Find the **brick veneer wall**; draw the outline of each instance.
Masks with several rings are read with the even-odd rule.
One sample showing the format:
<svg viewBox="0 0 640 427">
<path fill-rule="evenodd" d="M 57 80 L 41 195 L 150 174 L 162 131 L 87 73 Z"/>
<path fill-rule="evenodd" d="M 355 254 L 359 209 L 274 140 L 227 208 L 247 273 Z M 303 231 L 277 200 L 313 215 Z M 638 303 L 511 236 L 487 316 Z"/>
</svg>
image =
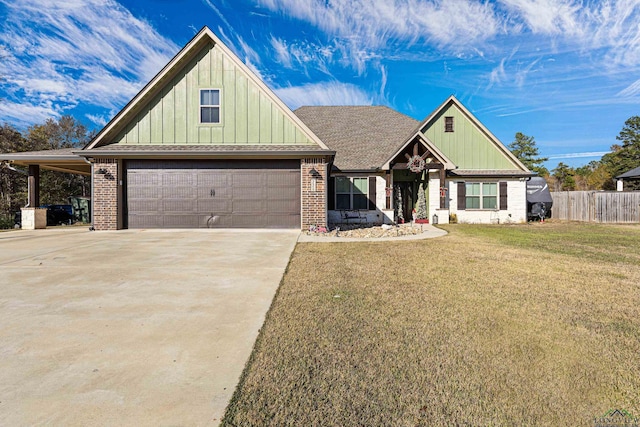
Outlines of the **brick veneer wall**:
<svg viewBox="0 0 640 427">
<path fill-rule="evenodd" d="M 302 190 L 301 198 L 302 212 L 302 229 L 307 230 L 311 225 L 327 227 L 327 164 L 324 158 L 306 158 L 301 160 Z M 315 190 L 312 186 L 315 179 Z"/>
<path fill-rule="evenodd" d="M 95 159 L 93 163 L 93 225 L 96 230 L 116 230 L 118 226 L 118 160 L 114 159 Z"/>
</svg>

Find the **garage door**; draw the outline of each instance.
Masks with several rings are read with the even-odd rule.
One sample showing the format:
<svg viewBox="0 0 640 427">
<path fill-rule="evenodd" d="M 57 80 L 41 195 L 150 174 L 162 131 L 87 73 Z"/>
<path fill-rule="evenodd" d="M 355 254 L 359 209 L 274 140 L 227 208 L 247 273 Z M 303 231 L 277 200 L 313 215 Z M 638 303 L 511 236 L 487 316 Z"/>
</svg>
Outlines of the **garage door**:
<svg viewBox="0 0 640 427">
<path fill-rule="evenodd" d="M 125 163 L 126 171 L 127 228 L 300 228 L 300 160 L 248 161 L 170 161 L 130 160 Z"/>
</svg>

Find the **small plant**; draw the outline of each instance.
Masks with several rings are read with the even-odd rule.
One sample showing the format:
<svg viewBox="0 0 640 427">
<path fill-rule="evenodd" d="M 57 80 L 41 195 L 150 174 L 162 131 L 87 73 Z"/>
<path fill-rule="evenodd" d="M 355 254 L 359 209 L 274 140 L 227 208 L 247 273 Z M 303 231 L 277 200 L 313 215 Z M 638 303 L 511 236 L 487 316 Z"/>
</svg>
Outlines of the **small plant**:
<svg viewBox="0 0 640 427">
<path fill-rule="evenodd" d="M 10 229 L 14 228 L 14 221 L 12 217 L 8 215 L 0 215 L 0 229 Z"/>
<path fill-rule="evenodd" d="M 457 224 L 458 222 L 457 214 L 453 213 L 450 213 L 449 218 L 449 223 L 452 224 Z"/>
</svg>

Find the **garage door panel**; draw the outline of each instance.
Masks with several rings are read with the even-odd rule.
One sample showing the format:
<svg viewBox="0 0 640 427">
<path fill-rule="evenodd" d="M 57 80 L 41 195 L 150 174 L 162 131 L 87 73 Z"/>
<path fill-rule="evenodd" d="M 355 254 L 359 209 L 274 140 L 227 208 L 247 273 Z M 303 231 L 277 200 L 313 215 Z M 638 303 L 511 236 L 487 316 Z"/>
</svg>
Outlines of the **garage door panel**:
<svg viewBox="0 0 640 427">
<path fill-rule="evenodd" d="M 163 228 L 198 228 L 199 224 L 199 218 L 194 215 L 186 215 L 177 213 L 175 214 L 167 214 L 163 215 Z"/>
<path fill-rule="evenodd" d="M 196 199 L 188 199 L 190 200 L 182 199 L 177 200 L 175 199 L 164 199 L 162 202 L 162 210 L 167 213 L 181 213 L 186 214 L 193 213 L 193 214 L 197 213 L 196 204 Z"/>
<path fill-rule="evenodd" d="M 149 212 L 154 213 L 158 211 L 160 207 L 160 199 L 133 199 L 129 201 L 129 210 L 138 213 L 142 213 Z"/>
<path fill-rule="evenodd" d="M 297 201 L 299 196 L 298 188 L 290 187 L 271 188 L 266 188 L 267 200 L 286 200 Z"/>
<path fill-rule="evenodd" d="M 265 177 L 266 181 L 266 185 L 269 187 L 286 187 L 290 186 L 295 187 L 299 187 L 300 183 L 300 175 L 299 170 L 295 172 L 274 174 L 269 174 Z"/>
<path fill-rule="evenodd" d="M 179 199 L 192 199 L 196 198 L 196 187 L 192 187 L 176 186 L 177 187 L 168 186 L 166 187 L 162 187 L 161 196 L 162 198 Z"/>
<path fill-rule="evenodd" d="M 163 223 L 162 216 L 156 214 L 150 215 L 135 214 L 129 216 L 128 220 L 130 228 L 163 228 Z"/>
<path fill-rule="evenodd" d="M 237 172 L 233 174 L 233 188 L 253 188 L 259 185 L 262 185 L 264 178 L 264 174 L 259 172 L 244 172 Z"/>
<path fill-rule="evenodd" d="M 286 200 L 268 200 L 266 204 L 265 214 L 269 213 L 273 213 L 282 215 L 287 214 L 292 214 L 292 212 L 299 211 L 299 204 L 294 201 Z"/>
<path fill-rule="evenodd" d="M 231 199 L 223 200 L 225 199 L 197 199 L 197 211 L 199 212 L 212 213 L 216 215 L 227 214 L 232 214 L 232 203 Z"/>
<path fill-rule="evenodd" d="M 208 171 L 197 174 L 197 182 L 198 186 L 224 187 L 228 186 L 230 178 L 229 172 L 225 171 L 221 171 L 215 172 Z"/>
<path fill-rule="evenodd" d="M 129 193 L 129 197 L 133 199 L 157 199 L 160 195 L 160 187 L 154 186 L 142 186 L 140 187 L 131 187 Z"/>
<path fill-rule="evenodd" d="M 232 191 L 232 196 L 233 200 L 261 200 L 265 199 L 265 191 L 266 191 L 264 187 L 252 187 L 242 188 L 234 187 Z"/>
<path fill-rule="evenodd" d="M 232 210 L 233 214 L 248 214 L 261 215 L 266 214 L 266 201 L 262 200 L 234 200 L 232 206 Z"/>
<path fill-rule="evenodd" d="M 194 173 L 183 173 L 170 172 L 162 174 L 162 185 L 166 187 L 167 186 L 188 186 L 190 187 L 194 185 L 195 178 Z"/>
<path fill-rule="evenodd" d="M 129 228 L 154 228 L 237 227 L 248 228 L 263 227 L 296 228 L 300 227 L 300 168 L 298 160 L 248 161 L 221 161 L 213 160 L 191 161 L 149 161 L 138 160 L 126 162 L 127 219 Z"/>
<path fill-rule="evenodd" d="M 231 217 L 232 221 L 231 228 L 263 228 L 267 227 L 266 220 L 264 216 L 247 215 L 239 214 L 235 214 Z"/>
<path fill-rule="evenodd" d="M 146 185 L 150 185 L 157 186 L 160 180 L 160 176 L 157 174 L 151 174 L 146 171 L 136 171 L 130 173 L 127 178 L 129 183 L 135 186 Z"/>
<path fill-rule="evenodd" d="M 195 192 L 198 199 L 231 199 L 232 195 L 231 188 L 222 186 L 215 186 L 210 187 L 207 186 L 203 187 L 198 187 Z"/>
</svg>

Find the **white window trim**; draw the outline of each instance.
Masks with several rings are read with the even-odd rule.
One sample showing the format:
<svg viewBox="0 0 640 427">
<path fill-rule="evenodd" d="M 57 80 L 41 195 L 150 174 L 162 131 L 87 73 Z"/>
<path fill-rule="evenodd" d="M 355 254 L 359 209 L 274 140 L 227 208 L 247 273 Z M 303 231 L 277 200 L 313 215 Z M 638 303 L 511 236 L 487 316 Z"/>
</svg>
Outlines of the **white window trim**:
<svg viewBox="0 0 640 427">
<path fill-rule="evenodd" d="M 369 176 L 336 176 L 336 181 L 334 195 L 334 202 L 335 210 L 348 210 L 369 211 Z M 364 194 L 366 198 L 367 202 L 367 207 L 359 209 L 354 208 L 353 198 L 354 194 L 354 187 L 353 180 L 356 179 L 364 179 L 366 184 L 366 191 Z M 348 179 L 350 182 L 350 192 L 348 193 L 342 192 L 338 193 L 338 188 L 337 179 Z M 338 194 L 345 194 L 349 194 L 349 208 L 342 209 L 338 207 Z"/>
<path fill-rule="evenodd" d="M 480 208 L 470 208 L 466 202 L 465 210 L 476 211 L 494 211 L 499 210 L 500 206 L 500 185 L 498 181 L 465 181 L 465 199 L 472 197 L 478 197 L 480 202 Z M 480 195 L 468 195 L 466 190 L 466 184 L 480 184 Z M 484 195 L 484 184 L 496 184 L 496 195 L 494 196 L 487 195 L 487 196 Z M 496 199 L 496 206 L 493 208 L 484 208 L 484 197 L 495 197 Z"/>
<path fill-rule="evenodd" d="M 217 88 L 213 87 L 214 88 L 199 88 L 198 95 L 198 124 L 205 126 L 218 126 L 222 124 L 222 111 L 223 95 L 223 91 L 221 88 Z M 218 91 L 219 95 L 219 104 L 217 105 L 219 112 L 219 122 L 202 122 L 202 107 L 216 107 L 216 105 L 202 105 L 201 103 L 202 95 L 202 91 L 211 91 L 214 90 Z"/>
</svg>

